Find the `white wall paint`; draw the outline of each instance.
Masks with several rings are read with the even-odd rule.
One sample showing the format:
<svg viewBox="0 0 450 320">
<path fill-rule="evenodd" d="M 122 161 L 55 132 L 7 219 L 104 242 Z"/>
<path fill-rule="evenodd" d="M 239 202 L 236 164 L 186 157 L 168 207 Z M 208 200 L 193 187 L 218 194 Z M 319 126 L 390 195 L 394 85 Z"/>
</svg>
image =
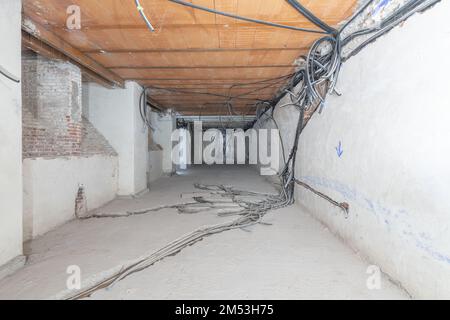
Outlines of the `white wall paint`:
<svg viewBox="0 0 450 320">
<path fill-rule="evenodd" d="M 152 187 L 151 184 L 157 180 L 162 177 L 163 173 L 163 167 L 162 169 L 163 161 L 163 154 L 162 150 L 150 150 L 149 153 L 149 177 L 150 188 Z"/>
<path fill-rule="evenodd" d="M 167 149 L 171 148 L 170 134 L 175 123 L 174 117 L 167 115 L 164 116 L 156 112 L 151 112 L 150 117 L 154 131 L 152 131 L 152 144 L 149 148 L 148 163 L 149 173 L 148 178 L 151 189 L 152 183 L 156 181 L 164 175 L 164 173 L 169 174 L 174 170 L 171 158 L 171 153 L 167 153 Z M 165 151 L 162 147 L 165 146 Z"/>
<path fill-rule="evenodd" d="M 89 104 L 84 109 L 89 111 L 87 117 L 96 128 L 110 143 L 119 155 L 119 189 L 118 193 L 121 195 L 132 195 L 140 192 L 147 188 L 148 152 L 148 134 L 147 130 L 143 125 L 139 112 L 139 97 L 142 90 L 140 86 L 134 82 L 126 82 L 126 89 L 108 89 L 93 83 L 89 84 L 83 86 L 84 101 Z"/>
<path fill-rule="evenodd" d="M 133 97 L 134 127 L 134 178 L 135 194 L 148 188 L 148 183 L 147 174 L 149 169 L 148 166 L 149 161 L 148 160 L 149 153 L 148 152 L 149 147 L 148 146 L 149 142 L 148 127 L 143 121 L 139 111 L 139 102 L 143 89 L 137 83 L 133 83 L 134 90 L 133 91 Z"/>
<path fill-rule="evenodd" d="M 21 127 L 21 85 L 13 82 L 0 75 L 0 99 L 1 103 L 0 126 L 0 265 L 4 264 L 15 257 L 22 254 L 22 170 L 21 166 L 22 156 Z M 0 5 L 0 37 L 2 41 L 2 47 L 0 51 L 0 65 L 14 75 L 20 78 L 21 72 L 21 0 L 1 0 Z"/>
<path fill-rule="evenodd" d="M 95 155 L 88 157 L 74 157 L 50 159 L 27 159 L 23 160 L 24 182 L 24 239 L 27 240 L 43 234 L 68 221 L 75 218 L 75 201 L 79 186 L 84 185 L 88 211 L 99 207 L 114 199 L 117 191 L 118 159 L 114 156 Z"/>
<path fill-rule="evenodd" d="M 298 187 L 298 203 L 345 239 L 351 245 L 401 284 L 416 298 L 450 298 L 450 200 L 450 135 L 449 130 L 450 110 L 449 106 L 450 96 L 447 75 L 450 70 L 449 47 L 450 26 L 446 22 L 450 17 L 450 2 L 443 1 L 427 12 L 413 17 L 344 64 L 338 87 L 343 97 L 330 97 L 322 115 L 316 114 L 306 128 L 300 140 L 297 177 L 340 202 L 345 200 L 350 206 L 350 217 L 345 220 L 341 210 L 306 190 Z M 288 116 L 293 114 L 292 108 L 277 109 L 275 116 L 283 129 Z M 291 124 L 289 134 L 282 130 L 284 140 L 291 141 L 295 126 Z M 339 158 L 335 149 L 341 140 L 344 154 Z"/>
<path fill-rule="evenodd" d="M 172 160 L 172 148 L 173 144 L 171 139 L 172 133 L 176 128 L 176 119 L 173 115 L 169 114 L 164 115 L 160 115 L 156 113 L 152 113 L 151 120 L 154 126 L 155 130 L 153 134 L 153 138 L 154 142 L 160 145 L 163 149 L 163 164 L 162 166 L 164 174 L 169 175 L 175 172 L 176 168 Z"/>
</svg>

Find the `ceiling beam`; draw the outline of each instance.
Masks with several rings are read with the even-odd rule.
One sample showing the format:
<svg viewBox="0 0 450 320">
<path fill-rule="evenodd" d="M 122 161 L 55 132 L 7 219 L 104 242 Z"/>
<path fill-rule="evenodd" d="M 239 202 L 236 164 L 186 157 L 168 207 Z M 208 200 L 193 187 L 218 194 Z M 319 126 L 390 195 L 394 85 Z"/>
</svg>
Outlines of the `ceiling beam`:
<svg viewBox="0 0 450 320">
<path fill-rule="evenodd" d="M 54 34 L 43 26 L 32 20 L 28 17 L 24 15 L 22 21 L 22 30 L 26 32 L 62 53 L 86 68 L 96 73 L 119 87 L 124 87 L 124 80 L 120 77 L 81 52 L 77 49 Z"/>
<path fill-rule="evenodd" d="M 162 87 L 166 86 L 173 87 L 183 87 L 202 86 L 205 88 L 230 88 L 230 86 L 238 86 L 248 88 L 259 88 L 263 86 L 268 85 L 277 86 L 282 82 L 274 82 L 252 83 L 246 83 L 236 82 L 237 80 L 230 80 L 230 82 L 205 83 L 203 82 L 186 82 L 189 81 L 199 81 L 197 80 L 184 79 L 182 80 L 167 80 L 173 82 L 165 82 L 162 78 L 162 80 L 142 80 L 141 84 L 146 84 L 150 86 L 155 86 Z M 160 81 L 164 81 L 164 82 L 158 82 Z M 259 80 L 263 80 L 262 78 Z"/>
<path fill-rule="evenodd" d="M 36 38 L 30 34 L 22 30 L 22 47 L 30 50 L 40 55 L 49 59 L 57 59 L 61 60 L 68 61 L 79 67 L 84 77 L 101 85 L 108 88 L 113 88 L 115 84 L 103 78 L 96 73 L 86 68 L 52 47 L 51 47 L 42 41 Z"/>
<path fill-rule="evenodd" d="M 189 89 L 189 88 L 198 90 L 203 89 L 230 89 L 230 87 L 238 85 L 237 90 L 239 87 L 243 87 L 240 89 L 257 88 L 268 87 L 272 88 L 276 86 L 279 86 L 282 81 L 276 82 L 269 82 L 250 84 L 241 84 L 233 82 L 227 83 L 213 83 L 191 82 L 169 82 L 147 81 L 142 81 L 141 84 L 143 85 L 147 85 L 151 87 L 172 88 L 180 88 Z"/>
<path fill-rule="evenodd" d="M 107 66 L 107 68 L 112 69 L 123 69 L 142 70 L 163 69 L 161 70 L 172 69 L 240 69 L 271 68 L 294 68 L 296 65 L 291 65 L 252 65 L 240 66 L 242 65 L 234 66 L 178 66 Z"/>
<path fill-rule="evenodd" d="M 253 52 L 280 51 L 306 51 L 310 48 L 306 47 L 297 48 L 299 47 L 290 48 L 292 47 L 282 47 L 280 48 L 200 48 L 178 49 L 140 49 L 142 50 L 134 49 L 107 49 L 85 50 L 81 52 L 88 54 L 102 54 L 109 53 L 107 54 L 122 53 L 191 53 L 214 52 Z"/>
<path fill-rule="evenodd" d="M 201 94 L 180 94 L 176 95 L 155 93 L 151 95 L 160 99 L 172 99 L 177 100 L 182 99 L 187 101 L 190 100 L 211 100 L 213 99 L 222 101 L 224 100 L 226 101 L 230 99 L 227 95 L 217 95 L 211 94 L 213 95 Z M 242 97 L 239 97 L 239 100 L 257 100 L 259 97 L 263 99 L 272 97 L 274 95 L 271 93 L 262 94 L 242 95 Z M 256 98 L 249 98 L 254 97 Z"/>
<path fill-rule="evenodd" d="M 256 25 L 255 23 L 247 22 L 219 23 L 170 23 L 170 21 L 165 21 L 164 24 L 159 25 L 155 24 L 154 27 L 157 32 L 164 29 L 177 29 L 184 28 L 182 29 L 203 28 L 212 28 L 220 30 L 234 30 L 240 28 L 249 28 L 266 30 L 267 26 Z M 80 31 L 83 32 L 91 30 L 117 30 L 121 31 L 126 30 L 148 30 L 148 27 L 144 24 L 111 24 L 105 25 L 84 23 Z M 270 22 L 281 24 L 288 26 L 303 28 L 308 28 L 312 26 L 312 24 L 308 22 L 298 21 L 289 21 L 275 20 Z M 330 25 L 336 26 L 341 22 L 340 20 L 330 19 L 326 19 L 323 21 Z M 52 26 L 59 29 L 67 29 L 66 25 L 59 23 Z M 317 37 L 321 36 L 318 33 Z"/>
<path fill-rule="evenodd" d="M 208 104 L 225 106 L 229 102 L 227 99 L 219 100 L 208 100 L 202 99 L 204 100 L 194 99 L 161 99 L 161 97 L 158 97 L 158 101 L 163 105 L 167 107 L 167 106 L 194 105 L 192 106 Z M 238 105 L 242 105 L 242 103 L 248 103 L 255 104 L 260 101 L 267 101 L 271 99 L 269 98 L 265 99 L 253 99 L 237 100 L 233 100 L 230 102 L 233 106 Z"/>
<path fill-rule="evenodd" d="M 209 86 L 206 84 L 198 84 L 192 83 L 194 84 L 161 84 L 156 87 L 155 88 L 155 84 L 147 84 L 150 88 L 157 91 L 159 90 L 163 91 L 171 89 L 190 90 L 204 90 L 198 92 L 204 92 L 210 90 L 219 90 L 229 92 L 230 89 L 234 91 L 240 90 L 244 91 L 245 90 L 254 89 L 269 90 L 273 90 L 279 87 L 279 83 L 276 83 L 265 86 L 264 87 L 255 85 L 250 85 L 243 87 L 233 87 L 232 88 L 233 84 L 226 84 L 222 85 L 218 84 L 213 84 Z M 147 85 L 144 82 L 143 85 Z"/>
<path fill-rule="evenodd" d="M 177 111 L 183 115 L 188 116 L 211 116 L 224 115 L 223 112 L 217 111 L 207 111 L 207 110 L 203 112 L 193 111 L 182 111 L 184 112 Z M 254 112 L 251 111 L 247 112 L 243 111 L 242 114 L 238 114 L 243 116 L 254 115 Z"/>
<path fill-rule="evenodd" d="M 208 82 L 217 81 L 231 81 L 228 83 L 232 85 L 235 84 L 240 85 L 253 84 L 251 85 L 255 84 L 254 82 L 262 81 L 260 82 L 268 84 L 272 82 L 269 81 L 278 81 L 276 80 L 264 81 L 268 79 L 266 78 L 258 78 L 236 79 L 231 79 L 227 78 L 221 79 L 216 79 L 194 78 L 145 78 L 135 77 L 131 77 L 129 78 L 124 78 L 125 80 L 142 81 L 184 81 L 182 82 L 189 81 L 210 81 Z M 242 82 L 246 82 L 247 83 L 242 83 Z"/>
<path fill-rule="evenodd" d="M 230 114 L 229 110 L 222 108 L 195 108 L 185 109 L 174 108 L 172 109 L 180 113 L 184 115 L 203 116 L 211 115 L 215 115 L 230 116 Z M 234 111 L 232 115 L 234 116 L 245 115 L 255 115 L 255 110 L 254 108 L 250 108 L 246 107 L 248 108 L 234 108 L 233 111 Z"/>
<path fill-rule="evenodd" d="M 197 111 L 201 110 L 220 111 L 224 112 L 227 114 L 229 113 L 228 108 L 224 106 L 200 106 L 202 105 L 184 107 L 182 106 L 176 105 L 172 107 L 180 112 L 185 111 Z M 255 109 L 254 105 L 251 105 L 247 106 L 241 106 L 233 107 L 233 110 L 241 111 L 245 111 Z"/>
<path fill-rule="evenodd" d="M 171 93 L 167 92 L 163 92 L 154 90 L 150 90 L 153 96 L 160 96 L 170 98 L 174 98 L 185 97 L 192 98 L 192 96 L 195 98 L 201 97 L 205 98 L 212 97 L 217 99 L 220 98 L 229 98 L 230 94 L 229 93 L 199 92 L 175 92 L 175 90 Z M 252 96 L 271 95 L 275 92 L 261 92 L 248 92 L 236 93 L 235 95 L 231 95 L 232 97 L 235 96 L 243 97 Z"/>
</svg>

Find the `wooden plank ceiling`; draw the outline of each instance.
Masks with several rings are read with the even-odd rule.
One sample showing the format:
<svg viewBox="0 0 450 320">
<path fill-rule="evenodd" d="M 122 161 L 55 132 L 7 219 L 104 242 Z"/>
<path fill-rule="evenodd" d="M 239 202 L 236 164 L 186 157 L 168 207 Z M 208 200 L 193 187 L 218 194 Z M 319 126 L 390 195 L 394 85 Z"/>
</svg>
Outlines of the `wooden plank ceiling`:
<svg viewBox="0 0 450 320">
<path fill-rule="evenodd" d="M 140 16 L 133 0 L 23 0 L 24 17 L 31 20 L 62 41 L 85 58 L 96 63 L 124 80 L 135 80 L 142 85 L 160 88 L 152 91 L 151 97 L 163 107 L 172 108 L 186 115 L 228 114 L 230 109 L 225 106 L 229 96 L 241 96 L 232 100 L 233 109 L 237 114 L 254 113 L 256 101 L 270 99 L 285 82 L 283 77 L 295 71 L 294 61 L 306 52 L 311 44 L 319 35 L 254 24 L 200 11 L 163 0 L 140 0 L 146 14 L 156 29 L 153 33 L 149 31 Z M 294 26 L 318 29 L 303 17 L 284 0 L 187 0 L 195 4 L 248 17 Z M 324 21 L 334 26 L 351 15 L 358 0 L 301 0 L 302 4 Z M 67 8 L 71 5 L 78 5 L 81 9 L 81 30 L 68 30 L 66 26 Z M 55 47 L 44 36 L 41 40 Z"/>
</svg>

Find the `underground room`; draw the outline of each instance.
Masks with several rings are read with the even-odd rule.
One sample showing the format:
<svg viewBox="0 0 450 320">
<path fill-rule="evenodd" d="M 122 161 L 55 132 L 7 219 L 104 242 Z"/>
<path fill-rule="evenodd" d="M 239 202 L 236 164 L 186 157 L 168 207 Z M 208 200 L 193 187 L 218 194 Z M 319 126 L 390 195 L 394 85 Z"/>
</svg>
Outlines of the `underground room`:
<svg viewBox="0 0 450 320">
<path fill-rule="evenodd" d="M 297 300 L 450 300 L 450 95 L 448 76 L 450 69 L 450 1 L 434 0 L 0 0 L 0 100 L 2 104 L 0 119 L 0 300 L 143 300 L 174 301 L 173 316 L 254 315 L 276 315 L 283 307 L 266 301 Z M 199 301 L 223 301 L 222 309 Z"/>
</svg>

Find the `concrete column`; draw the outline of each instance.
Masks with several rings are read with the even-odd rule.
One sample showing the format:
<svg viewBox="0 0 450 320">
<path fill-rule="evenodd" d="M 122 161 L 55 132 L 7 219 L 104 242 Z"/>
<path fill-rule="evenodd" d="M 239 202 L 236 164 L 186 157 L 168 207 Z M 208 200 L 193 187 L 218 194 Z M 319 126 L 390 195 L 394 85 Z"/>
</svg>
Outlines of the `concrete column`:
<svg viewBox="0 0 450 320">
<path fill-rule="evenodd" d="M 152 122 L 155 128 L 154 137 L 154 141 L 162 147 L 163 151 L 163 171 L 165 175 L 171 175 L 176 171 L 176 167 L 172 160 L 172 150 L 173 144 L 171 140 L 171 136 L 174 130 L 176 130 L 176 119 L 172 114 L 161 115 L 155 114 L 153 117 Z"/>
<path fill-rule="evenodd" d="M 0 74 L 0 100 L 2 104 L 0 115 L 0 228 L 0 265 L 3 265 L 22 254 L 22 176 L 21 108 L 21 84 L 13 82 Z M 20 78 L 21 70 L 21 1 L 15 0 L 2 0 L 0 4 L 0 37 L 2 41 L 2 50 L 0 50 L 0 66 L 14 76 Z M 0 277 L 6 273 L 0 268 Z"/>
<path fill-rule="evenodd" d="M 125 89 L 108 89 L 95 84 L 88 84 L 83 87 L 84 101 L 89 104 L 83 108 L 88 111 L 87 117 L 90 121 L 105 137 L 117 152 L 119 156 L 119 195 L 133 195 L 147 189 L 148 153 L 148 130 L 141 119 L 139 111 L 139 99 L 142 89 L 136 82 L 127 82 Z"/>
</svg>

